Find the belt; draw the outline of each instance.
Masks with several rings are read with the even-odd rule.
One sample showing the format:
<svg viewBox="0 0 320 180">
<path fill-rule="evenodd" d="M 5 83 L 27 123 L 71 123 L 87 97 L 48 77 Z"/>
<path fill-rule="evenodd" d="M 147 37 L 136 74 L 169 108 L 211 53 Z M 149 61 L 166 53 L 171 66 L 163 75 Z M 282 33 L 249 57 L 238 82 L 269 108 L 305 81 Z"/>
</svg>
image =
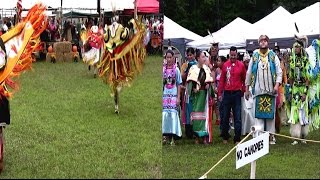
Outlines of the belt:
<svg viewBox="0 0 320 180">
<path fill-rule="evenodd" d="M 224 90 L 224 93 L 233 94 L 239 92 L 241 92 L 241 90 Z"/>
</svg>

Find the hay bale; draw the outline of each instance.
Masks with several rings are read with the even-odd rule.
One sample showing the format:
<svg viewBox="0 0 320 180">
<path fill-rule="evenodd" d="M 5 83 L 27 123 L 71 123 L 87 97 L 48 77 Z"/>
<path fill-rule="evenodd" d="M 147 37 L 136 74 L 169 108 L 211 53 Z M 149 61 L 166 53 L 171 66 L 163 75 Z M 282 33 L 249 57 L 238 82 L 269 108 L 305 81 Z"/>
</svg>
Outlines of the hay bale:
<svg viewBox="0 0 320 180">
<path fill-rule="evenodd" d="M 63 49 L 64 48 L 62 43 L 61 42 L 57 42 L 53 44 L 53 51 L 56 53 L 62 53 Z"/>
<path fill-rule="evenodd" d="M 64 62 L 73 62 L 73 52 L 68 52 L 70 53 L 64 53 Z"/>
<path fill-rule="evenodd" d="M 68 53 L 72 51 L 72 46 L 71 42 L 65 41 L 63 42 L 57 42 L 53 44 L 53 51 L 57 53 Z"/>
<path fill-rule="evenodd" d="M 62 52 L 64 53 L 68 53 L 72 52 L 72 43 L 67 41 L 68 42 L 61 42 L 63 43 L 63 47 L 64 47 Z"/>
<path fill-rule="evenodd" d="M 57 51 L 56 56 L 56 61 L 59 62 L 64 62 L 64 54 L 62 53 L 58 53 Z"/>
<path fill-rule="evenodd" d="M 52 56 L 55 56 L 55 53 L 47 53 L 46 56 L 46 62 L 52 62 L 54 60 Z"/>
</svg>

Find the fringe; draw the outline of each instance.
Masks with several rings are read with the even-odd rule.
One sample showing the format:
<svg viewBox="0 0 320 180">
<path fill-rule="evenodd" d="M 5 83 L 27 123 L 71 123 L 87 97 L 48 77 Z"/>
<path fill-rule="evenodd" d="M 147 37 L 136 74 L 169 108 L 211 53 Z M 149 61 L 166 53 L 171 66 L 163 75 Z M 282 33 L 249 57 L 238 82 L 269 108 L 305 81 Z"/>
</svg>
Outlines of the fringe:
<svg viewBox="0 0 320 180">
<path fill-rule="evenodd" d="M 99 70 L 99 75 L 103 80 L 107 84 L 109 84 L 112 90 L 113 95 L 118 87 L 130 86 L 135 76 L 136 75 L 141 73 L 143 67 L 143 63 L 146 56 L 146 50 L 143 42 L 146 32 L 144 25 L 140 22 L 135 21 L 134 25 L 137 31 L 137 32 L 133 37 L 123 44 L 117 47 L 111 52 L 106 49 L 101 60 L 98 66 Z"/>
<path fill-rule="evenodd" d="M 33 52 L 38 50 L 41 48 L 40 39 L 40 35 L 46 28 L 48 23 L 46 15 L 45 16 L 46 6 L 41 3 L 37 3 L 30 9 L 25 19 L 22 21 L 9 31 L 1 36 L 2 39 L 5 44 L 10 40 L 14 38 L 19 38 L 23 39 L 23 45 L 18 49 L 14 45 L 10 48 L 18 54 L 14 57 L 8 57 L 9 61 L 8 60 L 7 65 L 3 71 L 0 75 L 0 80 L 1 84 L 0 89 L 0 93 L 7 97 L 11 97 L 12 95 L 7 88 L 8 86 L 15 91 L 19 90 L 18 89 L 18 83 L 13 81 L 13 77 L 18 77 L 23 71 L 31 69 L 32 62 L 36 61 L 32 56 Z"/>
</svg>

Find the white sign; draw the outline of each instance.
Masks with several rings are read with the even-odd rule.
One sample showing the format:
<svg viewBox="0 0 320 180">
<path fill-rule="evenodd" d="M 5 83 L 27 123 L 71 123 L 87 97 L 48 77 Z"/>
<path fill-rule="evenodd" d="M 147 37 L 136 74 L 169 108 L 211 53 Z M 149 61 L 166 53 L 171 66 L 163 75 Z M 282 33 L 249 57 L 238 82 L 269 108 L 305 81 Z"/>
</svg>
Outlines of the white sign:
<svg viewBox="0 0 320 180">
<path fill-rule="evenodd" d="M 269 153 L 269 132 L 267 132 L 263 134 L 246 142 L 238 145 L 236 151 L 236 169 L 237 169 L 247 164 L 252 162 L 261 157 Z"/>
</svg>

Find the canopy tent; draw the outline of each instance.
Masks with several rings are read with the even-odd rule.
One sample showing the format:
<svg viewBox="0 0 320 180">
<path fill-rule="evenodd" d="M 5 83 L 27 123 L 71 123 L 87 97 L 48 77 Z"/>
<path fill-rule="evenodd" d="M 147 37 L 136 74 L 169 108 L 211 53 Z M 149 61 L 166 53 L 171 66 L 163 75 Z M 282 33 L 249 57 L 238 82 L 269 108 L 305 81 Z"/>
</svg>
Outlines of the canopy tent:
<svg viewBox="0 0 320 180">
<path fill-rule="evenodd" d="M 159 0 L 137 0 L 136 4 L 137 6 L 137 13 L 140 14 L 158 14 L 159 12 Z M 124 14 L 133 14 L 134 12 L 134 7 L 130 8 L 128 8 L 124 9 Z M 134 4 L 134 1 L 133 2 Z"/>
<path fill-rule="evenodd" d="M 104 11 L 111 11 L 113 10 L 112 6 L 113 7 L 117 10 L 132 9 L 134 8 L 134 3 L 133 5 L 134 0 L 101 0 L 101 9 L 104 9 Z M 78 0 L 74 1 L 70 0 L 63 0 L 62 3 L 62 8 L 82 8 L 83 10 L 88 9 L 97 9 L 97 0 L 90 1 L 86 0 Z M 40 2 L 44 3 L 44 4 L 53 8 L 57 8 L 61 7 L 61 0 L 23 0 L 22 3 L 22 8 L 26 9 L 30 9 L 35 3 Z M 9 1 L 5 1 L 1 3 L 1 8 L 7 8 L 5 9 L 14 8 L 16 7 L 17 0 L 11 0 Z"/>
<path fill-rule="evenodd" d="M 293 14 L 293 15 L 280 6 L 280 7 L 270 14 L 264 18 L 254 24 L 254 28 L 251 30 L 247 40 L 247 49 L 251 50 L 255 49 L 259 47 L 257 39 L 262 34 L 268 35 L 270 39 L 269 43 L 271 48 L 273 48 L 275 43 L 281 48 L 291 48 L 295 40 L 294 37 L 295 34 L 302 35 L 308 35 L 309 45 L 313 39 L 319 38 L 320 30 L 319 20 L 320 12 L 320 3 L 318 2 L 304 9 Z M 295 21 L 297 25 L 299 30 L 299 34 L 296 30 L 295 25 Z M 265 30 L 261 30 L 260 26 L 266 29 Z M 269 23 L 273 26 L 268 26 Z"/>
<path fill-rule="evenodd" d="M 218 55 L 221 56 L 227 57 L 228 54 L 229 56 L 230 50 L 231 49 L 219 49 L 219 51 Z M 237 50 L 238 54 L 243 54 L 247 51 L 246 50 L 245 48 L 240 48 L 238 49 Z"/>
<path fill-rule="evenodd" d="M 138 13 L 159 13 L 159 0 L 137 0 L 137 9 Z"/>
<path fill-rule="evenodd" d="M 164 15 L 164 43 L 166 46 L 169 42 L 170 41 L 172 46 L 174 46 L 179 49 L 179 50 L 184 57 L 186 47 L 186 43 L 190 41 L 204 38 L 196 34 L 181 26 L 169 18 Z"/>
<path fill-rule="evenodd" d="M 216 32 L 212 33 L 212 34 L 205 37 L 196 41 L 190 42 L 186 45 L 192 47 L 194 47 L 200 49 L 209 49 L 211 45 L 215 40 L 215 42 L 219 42 L 219 48 L 222 49 L 227 49 L 231 47 L 231 46 L 235 46 L 239 48 L 247 46 L 246 45 L 246 38 L 247 32 L 252 26 L 252 24 L 244 20 L 239 17 L 237 17 L 237 18 Z"/>
<path fill-rule="evenodd" d="M 185 28 L 181 26 L 169 18 L 165 16 L 164 17 L 164 39 L 165 39 L 184 38 L 190 40 L 194 40 L 201 39 L 202 37 L 193 32 L 192 32 Z"/>
<path fill-rule="evenodd" d="M 63 17 L 70 18 L 82 18 L 95 17 L 99 17 L 99 14 L 97 13 L 93 14 L 89 13 L 85 13 L 77 12 L 73 10 L 70 10 L 72 11 L 63 14 Z"/>
<path fill-rule="evenodd" d="M 320 34 L 320 2 L 318 2 L 301 10 L 293 14 L 293 17 L 295 20 L 299 29 L 299 33 L 305 35 Z"/>
<path fill-rule="evenodd" d="M 294 37 L 287 37 L 285 38 L 273 38 L 269 40 L 269 48 L 273 49 L 275 47 L 275 43 L 282 49 L 288 48 L 292 48 L 293 45 L 295 41 Z M 255 39 L 249 39 L 245 42 L 247 42 L 247 45 L 246 49 L 249 50 L 254 50 L 259 48 L 259 45 L 257 40 Z M 315 34 L 317 35 L 307 35 L 308 39 L 308 45 L 310 45 L 314 39 L 316 39 L 320 37 L 320 34 Z"/>
<path fill-rule="evenodd" d="M 266 35 L 270 38 L 276 38 L 293 37 L 296 33 L 296 31 L 294 21 L 292 14 L 285 9 L 281 6 L 275 10 L 271 13 L 265 17 L 253 24 L 252 28 L 248 31 L 247 39 L 258 39 L 261 34 L 265 34 Z"/>
<path fill-rule="evenodd" d="M 55 14 L 51 11 L 46 11 L 45 14 L 49 17 L 53 17 L 57 15 Z M 28 12 L 29 11 L 23 11 L 22 10 L 21 15 L 23 18 L 27 16 Z"/>
<path fill-rule="evenodd" d="M 1 8 L 7 9 L 11 8 L 15 8 L 17 4 L 17 0 L 8 0 L 1 2 Z M 39 1 L 41 2 L 48 6 L 55 7 L 60 7 L 60 0 L 41 0 L 43 1 Z M 22 8 L 29 9 L 36 3 L 40 0 L 22 0 Z"/>
</svg>

